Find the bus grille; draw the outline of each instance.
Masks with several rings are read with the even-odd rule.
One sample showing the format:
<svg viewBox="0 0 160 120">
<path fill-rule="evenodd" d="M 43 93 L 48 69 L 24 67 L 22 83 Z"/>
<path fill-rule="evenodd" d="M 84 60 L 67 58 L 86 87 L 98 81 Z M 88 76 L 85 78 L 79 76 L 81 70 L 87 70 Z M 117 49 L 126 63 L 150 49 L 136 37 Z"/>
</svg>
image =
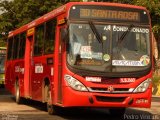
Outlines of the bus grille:
<svg viewBox="0 0 160 120">
<path fill-rule="evenodd" d="M 104 88 L 94 87 L 88 87 L 88 89 L 90 92 L 103 93 L 132 93 L 134 89 L 135 88 L 114 88 L 114 90 L 112 92 L 108 91 L 108 88 Z"/>
<path fill-rule="evenodd" d="M 127 98 L 125 97 L 109 97 L 99 96 L 95 96 L 97 100 L 97 101 L 104 102 L 122 102 Z"/>
</svg>

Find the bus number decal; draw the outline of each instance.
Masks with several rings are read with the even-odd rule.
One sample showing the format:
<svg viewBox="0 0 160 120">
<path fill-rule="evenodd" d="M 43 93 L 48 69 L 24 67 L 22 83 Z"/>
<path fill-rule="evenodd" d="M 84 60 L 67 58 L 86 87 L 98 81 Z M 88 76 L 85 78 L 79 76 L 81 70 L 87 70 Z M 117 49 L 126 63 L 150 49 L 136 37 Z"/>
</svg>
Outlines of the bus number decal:
<svg viewBox="0 0 160 120">
<path fill-rule="evenodd" d="M 15 66 L 15 72 L 17 72 L 17 74 L 20 70 L 19 71 L 20 67 L 21 66 Z"/>
<path fill-rule="evenodd" d="M 22 68 L 19 66 L 15 66 L 15 71 L 16 73 L 20 73 L 24 74 L 24 68 Z"/>
<path fill-rule="evenodd" d="M 41 65 L 36 65 L 35 68 L 35 73 L 43 73 L 43 66 Z"/>
<path fill-rule="evenodd" d="M 132 83 L 136 81 L 136 78 L 120 78 L 120 83 Z"/>
</svg>

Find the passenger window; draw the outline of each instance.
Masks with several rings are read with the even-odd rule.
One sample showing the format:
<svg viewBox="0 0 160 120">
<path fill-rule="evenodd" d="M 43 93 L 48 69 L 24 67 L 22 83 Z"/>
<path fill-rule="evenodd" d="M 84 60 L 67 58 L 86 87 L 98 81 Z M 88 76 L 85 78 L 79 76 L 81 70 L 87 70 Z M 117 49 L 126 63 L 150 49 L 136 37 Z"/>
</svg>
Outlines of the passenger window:
<svg viewBox="0 0 160 120">
<path fill-rule="evenodd" d="M 55 34 L 56 28 L 56 19 L 49 21 L 46 23 L 45 37 L 44 46 L 44 54 L 48 54 L 53 53 L 54 49 Z"/>
<path fill-rule="evenodd" d="M 37 56 L 42 55 L 43 51 L 43 47 L 44 33 L 44 25 L 41 25 L 37 27 L 35 31 L 35 35 L 34 48 L 34 56 Z"/>
<path fill-rule="evenodd" d="M 8 39 L 8 46 L 7 50 L 8 48 L 7 55 L 7 60 L 11 60 L 12 58 L 12 51 L 13 47 L 12 49 L 13 45 L 13 38 L 14 37 Z"/>
<path fill-rule="evenodd" d="M 26 33 L 22 33 L 21 35 L 20 33 L 20 41 L 19 54 L 19 58 L 24 58 L 25 51 L 26 43 Z"/>
<path fill-rule="evenodd" d="M 19 42 L 19 35 L 15 36 L 14 35 L 14 39 L 13 52 L 13 59 L 17 59 L 18 58 L 18 54 Z"/>
<path fill-rule="evenodd" d="M 136 34 L 136 38 L 137 42 L 138 51 L 142 52 L 144 55 L 147 51 L 147 47 L 146 38 L 147 36 L 144 34 Z"/>
</svg>

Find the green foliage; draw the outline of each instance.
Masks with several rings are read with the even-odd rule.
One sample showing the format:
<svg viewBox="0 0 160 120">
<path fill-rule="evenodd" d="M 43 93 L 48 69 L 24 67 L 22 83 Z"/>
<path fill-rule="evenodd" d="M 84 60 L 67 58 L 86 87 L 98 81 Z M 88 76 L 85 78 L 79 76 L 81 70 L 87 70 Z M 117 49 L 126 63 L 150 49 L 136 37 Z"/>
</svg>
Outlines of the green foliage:
<svg viewBox="0 0 160 120">
<path fill-rule="evenodd" d="M 150 12 L 152 22 L 153 30 L 154 34 L 155 32 L 156 37 L 160 31 L 160 1 L 158 0 L 134 0 L 134 4 L 137 5 L 146 7 Z"/>
<path fill-rule="evenodd" d="M 61 5 L 62 5 L 61 2 L 60 2 L 53 0 L 15 0 L 11 1 L 5 0 L 0 2 L 0 7 L 3 12 L 0 16 L 0 33 L 5 33 L 5 35 L 7 35 L 8 32 L 14 29 L 18 28 L 23 25 L 30 22 L 35 19 L 56 8 Z M 6 38 L 6 36 L 5 37 L 2 38 Z"/>
<path fill-rule="evenodd" d="M 0 33 L 7 33 L 5 34 L 6 36 L 8 32 L 25 24 L 37 18 L 59 6 L 69 1 L 73 2 L 74 1 L 84 1 L 82 0 L 14 0 L 12 1 L 4 0 L 0 2 L 0 8 L 2 8 L 3 14 L 0 15 Z M 150 12 L 152 20 L 153 32 L 155 33 L 156 37 L 160 36 L 158 33 L 160 32 L 160 1 L 158 0 L 94 0 L 97 1 L 112 2 L 116 2 L 128 4 L 133 4 L 146 7 Z"/>
<path fill-rule="evenodd" d="M 158 75 L 153 75 L 153 81 L 152 81 L 154 86 L 157 86 L 159 84 L 160 80 L 160 76 Z"/>
</svg>

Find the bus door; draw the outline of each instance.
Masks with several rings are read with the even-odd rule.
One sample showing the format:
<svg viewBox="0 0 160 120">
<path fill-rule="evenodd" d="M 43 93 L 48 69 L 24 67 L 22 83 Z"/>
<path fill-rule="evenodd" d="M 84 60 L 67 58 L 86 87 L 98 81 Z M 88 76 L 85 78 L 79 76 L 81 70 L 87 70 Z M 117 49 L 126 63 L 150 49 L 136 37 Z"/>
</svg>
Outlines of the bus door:
<svg viewBox="0 0 160 120">
<path fill-rule="evenodd" d="M 56 92 L 57 90 L 56 95 L 57 99 L 56 99 L 58 104 L 64 104 L 62 103 L 63 99 L 63 92 L 62 87 L 63 83 L 62 78 L 63 72 L 62 74 L 63 68 L 63 55 L 64 47 L 63 42 L 62 38 L 63 40 L 62 34 L 64 31 L 64 26 L 58 26 L 57 31 L 57 36 L 59 36 L 58 38 L 60 39 L 56 41 L 58 41 L 56 44 L 56 48 L 57 46 L 58 52 L 54 54 L 59 57 L 55 58 L 57 59 L 58 63 L 56 67 L 57 67 L 57 73 L 55 74 L 58 74 L 54 76 L 58 78 L 54 78 L 57 80 L 59 80 L 54 83 L 57 84 L 56 87 L 57 85 Z"/>
<path fill-rule="evenodd" d="M 32 28 L 28 30 L 27 33 L 26 47 L 25 52 L 24 67 L 25 71 L 24 69 L 24 96 L 27 98 L 32 98 L 32 94 L 31 90 L 32 92 L 31 81 L 31 77 L 33 60 L 32 56 L 33 58 L 33 49 L 34 33 L 34 28 Z"/>
</svg>

